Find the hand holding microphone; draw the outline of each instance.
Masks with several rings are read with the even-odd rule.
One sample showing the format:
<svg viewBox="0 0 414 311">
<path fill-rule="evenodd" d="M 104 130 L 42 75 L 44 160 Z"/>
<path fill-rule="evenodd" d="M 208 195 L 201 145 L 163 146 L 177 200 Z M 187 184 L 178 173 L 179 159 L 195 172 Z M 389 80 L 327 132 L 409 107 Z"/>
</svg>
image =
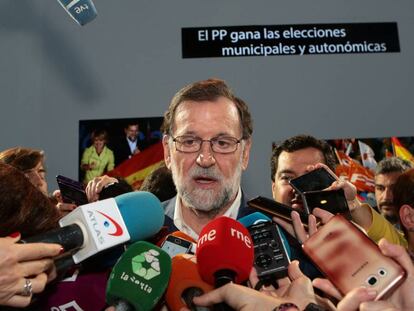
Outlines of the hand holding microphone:
<svg viewBox="0 0 414 311">
<path fill-rule="evenodd" d="M 118 196 L 114 199 L 108 199 L 80 206 L 59 221 L 61 228 L 56 229 L 36 236 L 25 239 L 23 242 L 28 243 L 40 242 L 55 243 L 61 244 L 66 251 L 73 251 L 73 259 L 74 263 L 79 263 L 95 254 L 104 250 L 131 240 L 132 242 L 145 239 L 157 233 L 162 226 L 164 218 L 164 212 L 158 199 L 152 194 L 148 192 L 143 192 L 136 191 Z"/>
<path fill-rule="evenodd" d="M 147 242 L 141 241 L 130 246 L 120 258 L 112 270 L 111 274 L 108 281 L 106 293 L 107 303 L 111 305 L 115 306 L 115 310 L 124 311 L 134 310 L 149 311 L 153 309 L 161 298 L 166 289 L 171 272 L 171 259 L 168 254 L 158 247 Z"/>
<path fill-rule="evenodd" d="M 21 308 L 29 305 L 31 301 L 33 293 L 38 293 L 44 290 L 46 283 L 53 279 L 56 275 L 54 270 L 52 258 L 59 255 L 62 249 L 60 245 L 52 244 L 35 243 L 26 245 L 22 244 L 16 244 L 20 237 L 20 234 L 13 237 L 0 238 L 0 305 L 7 306 L 17 307 Z"/>
<path fill-rule="evenodd" d="M 193 298 L 213 290 L 213 286 L 203 281 L 199 275 L 195 255 L 181 254 L 172 258 L 172 271 L 170 281 L 166 293 L 165 298 L 168 306 L 171 311 L 178 311 L 187 306 L 192 311 L 204 311 L 208 309 L 194 305 Z"/>
</svg>

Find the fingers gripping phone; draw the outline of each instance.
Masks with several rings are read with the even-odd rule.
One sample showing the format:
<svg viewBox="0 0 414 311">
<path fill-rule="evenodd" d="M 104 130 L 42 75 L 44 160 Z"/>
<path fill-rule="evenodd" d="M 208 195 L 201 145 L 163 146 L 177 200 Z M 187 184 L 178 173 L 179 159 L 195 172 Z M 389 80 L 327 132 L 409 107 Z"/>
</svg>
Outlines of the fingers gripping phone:
<svg viewBox="0 0 414 311">
<path fill-rule="evenodd" d="M 303 193 L 303 200 L 305 209 L 312 213 L 313 209 L 317 207 L 325 210 L 335 215 L 339 213 L 343 215 L 348 219 L 351 219 L 350 211 L 345 196 L 343 189 L 334 190 L 311 191 Z"/>
<path fill-rule="evenodd" d="M 330 186 L 333 182 L 337 180 L 335 177 L 324 168 L 320 167 L 296 178 L 290 180 L 289 183 L 295 190 L 301 194 L 305 192 L 322 190 Z"/>
<path fill-rule="evenodd" d="M 62 198 L 64 203 L 68 203 L 75 204 L 78 206 L 83 205 L 88 203 L 87 195 L 83 187 L 82 183 L 61 175 L 57 175 L 56 178 L 58 186 L 61 192 Z"/>
<path fill-rule="evenodd" d="M 388 296 L 404 279 L 406 274 L 402 267 L 392 259 L 382 254 L 377 245 L 355 226 L 341 215 L 336 215 L 327 223 L 323 226 L 303 244 L 303 250 L 335 286 L 344 295 L 353 289 L 361 286 L 375 289 L 378 293 L 375 300 L 379 300 Z"/>
</svg>

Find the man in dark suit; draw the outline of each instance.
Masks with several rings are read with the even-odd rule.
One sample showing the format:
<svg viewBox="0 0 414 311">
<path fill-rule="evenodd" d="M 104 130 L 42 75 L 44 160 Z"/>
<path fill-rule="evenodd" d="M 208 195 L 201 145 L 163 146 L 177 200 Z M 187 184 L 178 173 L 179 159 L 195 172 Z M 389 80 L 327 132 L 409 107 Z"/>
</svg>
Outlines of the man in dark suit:
<svg viewBox="0 0 414 311">
<path fill-rule="evenodd" d="M 240 187 L 242 171 L 247 168 L 251 144 L 252 122 L 247 105 L 233 94 L 223 80 L 211 79 L 203 81 L 196 82 L 185 87 L 176 94 L 172 100 L 168 110 L 165 114 L 162 129 L 164 134 L 163 141 L 165 165 L 172 171 L 173 179 L 177 189 L 177 196 L 170 200 L 165 202 L 166 218 L 165 223 L 171 231 L 179 230 L 196 239 L 204 226 L 213 219 L 223 215 L 236 219 L 249 213 L 246 207 L 246 200 Z"/>
<path fill-rule="evenodd" d="M 126 124 L 124 130 L 125 136 L 119 138 L 110 145 L 110 149 L 112 149 L 114 153 L 115 159 L 115 166 L 118 166 L 119 164 L 132 157 L 132 155 L 137 154 L 145 148 L 144 141 L 145 138 L 142 132 L 139 131 L 139 125 L 136 121 Z"/>
</svg>

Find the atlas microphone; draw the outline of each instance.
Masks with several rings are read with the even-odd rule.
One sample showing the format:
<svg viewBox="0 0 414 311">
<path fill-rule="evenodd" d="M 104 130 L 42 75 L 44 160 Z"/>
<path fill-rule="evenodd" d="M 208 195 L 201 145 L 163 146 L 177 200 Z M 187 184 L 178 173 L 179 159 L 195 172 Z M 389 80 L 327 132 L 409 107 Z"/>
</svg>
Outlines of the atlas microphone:
<svg viewBox="0 0 414 311">
<path fill-rule="evenodd" d="M 186 307 L 193 311 L 200 311 L 211 310 L 205 307 L 195 306 L 192 301 L 195 296 L 199 296 L 212 290 L 213 290 L 213 286 L 202 280 L 198 272 L 195 255 L 181 254 L 172 258 L 172 271 L 169 284 L 165 296 L 167 305 L 171 311 L 179 311 L 181 308 Z"/>
<path fill-rule="evenodd" d="M 157 304 L 163 295 L 167 287 L 171 272 L 171 259 L 169 255 L 157 246 L 144 241 L 140 241 L 129 246 L 113 268 L 108 281 L 106 292 L 106 299 L 108 304 L 114 306 L 117 311 L 130 311 L 137 310 L 141 311 L 152 310 Z"/>
<path fill-rule="evenodd" d="M 57 0 L 65 10 L 79 25 L 83 26 L 91 21 L 96 18 L 97 12 L 94 3 L 90 0 Z"/>
<path fill-rule="evenodd" d="M 141 191 L 137 191 L 120 195 L 114 198 L 104 200 L 80 206 L 64 217 L 59 222 L 60 228 L 38 235 L 28 238 L 21 242 L 26 243 L 43 242 L 60 244 L 67 251 L 73 250 L 73 259 L 74 263 L 79 263 L 95 254 L 104 250 L 131 240 L 132 242 L 145 239 L 157 233 L 162 226 L 164 219 L 164 212 L 160 202 L 157 197 L 148 192 Z"/>
</svg>

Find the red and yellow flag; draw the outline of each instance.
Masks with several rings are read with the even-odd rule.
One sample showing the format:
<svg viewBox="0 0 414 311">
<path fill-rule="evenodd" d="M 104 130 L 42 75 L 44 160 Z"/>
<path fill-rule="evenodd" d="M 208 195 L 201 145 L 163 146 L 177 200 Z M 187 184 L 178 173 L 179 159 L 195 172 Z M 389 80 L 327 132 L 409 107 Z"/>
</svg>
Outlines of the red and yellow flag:
<svg viewBox="0 0 414 311">
<path fill-rule="evenodd" d="M 394 152 L 394 155 L 404 160 L 407 160 L 414 163 L 414 158 L 412 154 L 403 146 L 397 137 L 392 137 L 391 140 Z"/>
<path fill-rule="evenodd" d="M 158 143 L 150 146 L 139 153 L 133 156 L 129 159 L 123 162 L 111 171 L 106 174 L 114 177 L 121 177 L 125 179 L 132 187 L 135 190 L 139 189 L 142 183 L 146 176 L 163 163 L 164 159 L 164 155 L 163 151 L 162 142 Z"/>
</svg>

